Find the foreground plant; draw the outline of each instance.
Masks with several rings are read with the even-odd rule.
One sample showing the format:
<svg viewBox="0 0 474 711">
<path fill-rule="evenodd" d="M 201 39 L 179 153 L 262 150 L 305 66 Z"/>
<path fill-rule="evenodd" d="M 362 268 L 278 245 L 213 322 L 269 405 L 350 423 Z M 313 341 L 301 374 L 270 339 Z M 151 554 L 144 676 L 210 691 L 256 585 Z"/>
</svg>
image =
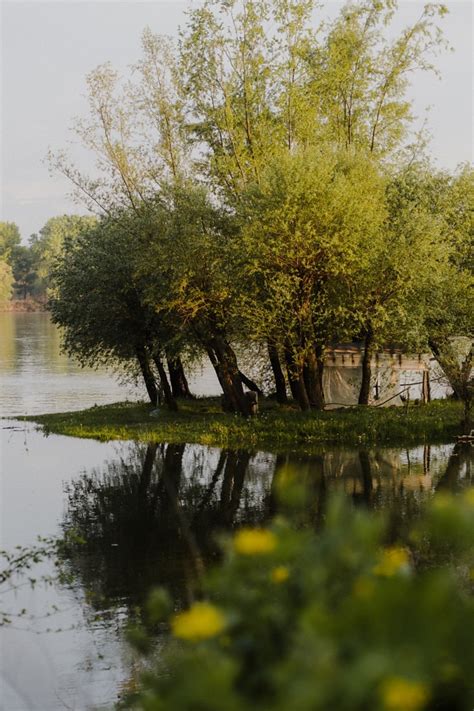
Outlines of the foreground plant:
<svg viewBox="0 0 474 711">
<path fill-rule="evenodd" d="M 472 491 L 456 499 L 442 495 L 403 544 L 387 545 L 383 519 L 350 510 L 339 500 L 333 501 L 327 512 L 325 529 L 320 533 L 293 530 L 284 520 L 277 520 L 270 529 L 243 529 L 227 544 L 224 561 L 205 580 L 203 593 L 207 600 L 193 603 L 188 611 L 171 614 L 171 639 L 165 653 L 142 678 L 140 692 L 127 700 L 127 707 L 146 711 L 202 709 L 206 710 L 281 709 L 351 711 L 471 710 L 474 697 L 472 631 L 474 627 L 474 606 L 468 590 L 472 585 L 474 529 L 474 499 Z M 168 615 L 169 605 L 163 592 L 155 592 L 148 607 L 153 623 Z M 446 553 L 450 551 L 451 568 Z"/>
</svg>

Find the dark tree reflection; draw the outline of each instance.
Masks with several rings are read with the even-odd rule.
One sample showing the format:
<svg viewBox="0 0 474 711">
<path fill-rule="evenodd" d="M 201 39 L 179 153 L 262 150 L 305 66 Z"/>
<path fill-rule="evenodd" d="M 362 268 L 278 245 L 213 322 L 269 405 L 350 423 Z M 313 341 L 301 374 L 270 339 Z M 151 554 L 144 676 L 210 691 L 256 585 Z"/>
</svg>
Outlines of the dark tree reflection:
<svg viewBox="0 0 474 711">
<path fill-rule="evenodd" d="M 252 483 L 246 480 L 251 456 L 248 452 L 221 451 L 216 466 L 210 471 L 210 462 L 199 462 L 204 448 L 190 448 L 184 461 L 186 445 L 160 445 L 152 443 L 147 446 L 135 445 L 126 460 L 110 462 L 102 472 L 96 471 L 84 475 L 67 487 L 67 509 L 63 525 L 65 533 L 72 534 L 82 542 L 69 546 L 69 566 L 78 574 L 91 599 L 100 606 L 105 600 L 140 604 L 152 585 L 165 584 L 177 600 L 182 598 L 209 561 L 219 555 L 216 533 L 231 529 L 236 525 L 253 524 L 265 518 L 263 498 L 253 491 Z"/>
<path fill-rule="evenodd" d="M 453 492 L 462 490 L 473 485 L 474 466 L 474 448 L 471 444 L 465 443 L 457 443 L 453 449 L 447 463 L 444 474 L 439 480 L 436 487 L 437 491 L 444 490 Z"/>
<path fill-rule="evenodd" d="M 244 451 L 218 450 L 192 445 L 150 445 L 137 444 L 128 448 L 123 458 L 108 463 L 102 470 L 85 474 L 67 487 L 67 508 L 63 524 L 65 533 L 73 532 L 85 543 L 69 546 L 66 564 L 83 589 L 87 591 L 95 608 L 132 607 L 142 604 L 150 588 L 159 584 L 167 587 L 177 605 L 185 604 L 202 572 L 219 555 L 218 534 L 243 525 L 261 525 L 283 509 L 278 498 L 278 477 L 287 469 L 293 472 L 304 494 L 300 509 L 284 513 L 293 516 L 296 526 L 323 526 L 328 496 L 336 492 L 345 494 L 358 506 L 390 511 L 390 538 L 396 538 L 420 514 L 423 504 L 437 490 L 445 488 L 454 491 L 472 484 L 473 447 L 418 448 L 407 453 L 391 449 L 367 450 L 324 449 L 313 455 L 251 453 Z"/>
</svg>

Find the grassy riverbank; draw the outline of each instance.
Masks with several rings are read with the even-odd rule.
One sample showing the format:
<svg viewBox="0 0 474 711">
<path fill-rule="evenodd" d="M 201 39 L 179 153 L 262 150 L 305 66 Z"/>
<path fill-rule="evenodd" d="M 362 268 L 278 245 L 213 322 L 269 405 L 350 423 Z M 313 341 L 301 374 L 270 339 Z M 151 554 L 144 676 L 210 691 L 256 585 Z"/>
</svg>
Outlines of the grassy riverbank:
<svg viewBox="0 0 474 711">
<path fill-rule="evenodd" d="M 147 403 L 121 403 L 98 407 L 82 411 L 22 418 L 40 424 L 45 432 L 106 441 L 116 439 L 152 440 L 173 443 L 192 442 L 202 444 L 237 448 L 304 449 L 327 443 L 352 445 L 385 444 L 416 444 L 428 441 L 449 442 L 460 432 L 461 404 L 451 401 L 438 401 L 425 405 L 411 405 L 408 410 L 404 408 L 354 408 L 337 411 L 302 413 L 291 407 L 281 407 L 270 401 L 264 402 L 259 415 L 247 421 L 241 417 L 222 413 L 218 397 L 180 403 L 180 412 L 172 413 L 163 408 L 155 415 L 150 414 L 153 408 Z"/>
</svg>

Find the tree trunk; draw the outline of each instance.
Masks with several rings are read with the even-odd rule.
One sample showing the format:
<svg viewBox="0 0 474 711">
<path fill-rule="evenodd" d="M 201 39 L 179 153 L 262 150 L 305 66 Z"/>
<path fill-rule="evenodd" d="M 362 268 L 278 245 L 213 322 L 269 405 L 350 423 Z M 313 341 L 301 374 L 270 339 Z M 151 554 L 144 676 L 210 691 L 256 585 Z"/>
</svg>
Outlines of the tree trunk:
<svg viewBox="0 0 474 711">
<path fill-rule="evenodd" d="M 322 387 L 322 379 L 319 364 L 319 360 L 316 355 L 315 351 L 311 350 L 305 360 L 303 371 L 304 381 L 309 400 L 311 406 L 319 410 L 324 410 L 324 395 Z"/>
<path fill-rule="evenodd" d="M 277 347 L 274 343 L 269 341 L 268 344 L 268 350 L 269 358 L 274 377 L 277 401 L 281 404 L 287 403 L 288 399 L 287 397 L 285 377 L 282 369 L 279 355 Z"/>
<path fill-rule="evenodd" d="M 169 381 L 167 376 L 166 371 L 161 360 L 159 356 L 155 356 L 154 361 L 158 371 L 160 379 L 160 383 L 166 405 L 173 411 L 177 411 L 178 407 L 177 403 L 173 395 Z"/>
<path fill-rule="evenodd" d="M 169 377 L 171 385 L 172 393 L 175 398 L 194 399 L 194 397 L 190 390 L 181 359 L 179 357 L 173 358 L 167 358 L 167 364 L 169 373 Z"/>
<path fill-rule="evenodd" d="M 193 520 L 194 525 L 200 517 L 207 513 L 206 510 L 208 508 L 215 491 L 217 483 L 223 471 L 229 454 L 227 450 L 221 450 L 218 463 L 211 480 L 199 504 L 194 513 Z"/>
<path fill-rule="evenodd" d="M 147 446 L 145 457 L 142 470 L 140 477 L 138 489 L 138 494 L 140 501 L 146 502 L 154 464 L 156 457 L 158 447 L 158 443 L 149 443 Z M 146 507 L 144 502 L 143 509 L 145 510 Z"/>
<path fill-rule="evenodd" d="M 257 384 L 249 378 L 241 371 L 239 369 L 239 373 L 242 383 L 251 391 L 256 392 L 259 396 L 263 397 L 264 395 L 263 391 L 259 388 Z"/>
<path fill-rule="evenodd" d="M 293 397 L 297 402 L 301 410 L 306 411 L 310 409 L 310 402 L 306 388 L 303 372 L 303 368 L 295 361 L 290 344 L 285 344 L 285 357 L 290 387 Z"/>
<path fill-rule="evenodd" d="M 140 368 L 148 395 L 151 403 L 156 406 L 158 399 L 158 392 L 154 375 L 150 363 L 150 359 L 144 346 L 140 346 L 136 348 L 136 355 Z"/>
<path fill-rule="evenodd" d="M 422 378 L 422 399 L 423 403 L 430 403 L 431 399 L 430 374 L 428 369 L 423 371 Z"/>
<path fill-rule="evenodd" d="M 167 520 L 168 526 L 172 526 L 176 524 L 176 509 L 179 504 L 179 493 L 183 476 L 182 460 L 185 448 L 185 445 L 175 445 L 169 444 L 165 447 L 160 476 L 161 491 L 160 492 L 160 515 L 163 524 Z"/>
<path fill-rule="evenodd" d="M 464 407 L 463 430 L 464 434 L 470 434 L 473 426 L 472 415 L 472 401 L 474 393 L 474 379 L 471 375 L 474 358 L 474 343 L 472 343 L 469 351 L 461 367 L 462 394 Z"/>
<path fill-rule="evenodd" d="M 288 380 L 289 385 L 292 397 L 296 402 L 298 399 L 298 390 L 297 377 L 295 373 L 295 367 L 291 349 L 291 346 L 287 343 L 285 343 L 284 354 Z"/>
<path fill-rule="evenodd" d="M 232 452 L 228 453 L 220 497 L 219 510 L 222 524 L 227 527 L 232 525 L 237 511 L 239 507 L 243 488 L 250 458 L 250 454 L 245 452 Z"/>
<path fill-rule="evenodd" d="M 229 343 L 222 337 L 218 336 L 209 340 L 206 345 L 208 354 L 215 371 L 223 392 L 224 400 L 224 409 L 228 409 L 233 412 L 239 413 L 247 417 L 250 414 L 247 400 L 244 393 L 235 353 Z"/>
<path fill-rule="evenodd" d="M 371 362 L 373 351 L 373 331 L 370 325 L 369 325 L 366 332 L 365 339 L 364 352 L 362 362 L 362 376 L 358 402 L 359 405 L 369 405 L 371 378 Z"/>
<path fill-rule="evenodd" d="M 459 364 L 456 354 L 452 351 L 449 343 L 440 343 L 430 339 L 429 344 L 437 360 L 448 380 L 454 392 L 455 397 L 463 402 L 463 420 L 462 424 L 464 433 L 469 434 L 473 426 L 472 417 L 472 400 L 474 393 L 474 381 L 471 375 L 474 356 L 474 342 L 471 343 L 470 349 L 463 360 Z"/>
</svg>

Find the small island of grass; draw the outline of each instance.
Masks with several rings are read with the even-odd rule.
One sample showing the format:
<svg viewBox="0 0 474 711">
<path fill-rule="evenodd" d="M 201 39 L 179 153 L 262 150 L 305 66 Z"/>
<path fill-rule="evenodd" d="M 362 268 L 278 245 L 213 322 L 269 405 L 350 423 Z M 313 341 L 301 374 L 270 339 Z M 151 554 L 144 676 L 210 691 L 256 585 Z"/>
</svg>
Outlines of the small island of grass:
<svg viewBox="0 0 474 711">
<path fill-rule="evenodd" d="M 79 411 L 22 418 L 39 423 L 45 432 L 103 441 L 114 440 L 158 441 L 178 444 L 187 442 L 213 446 L 240 448 L 261 448 L 273 450 L 306 450 L 325 444 L 338 444 L 351 446 L 366 445 L 415 444 L 427 442 L 450 442 L 460 431 L 462 408 L 459 402 L 444 400 L 402 408 L 398 407 L 386 408 L 355 407 L 342 410 L 301 412 L 294 406 L 282 406 L 270 400 L 263 401 L 259 414 L 252 419 L 221 412 L 220 398 L 203 398 L 180 403 L 179 412 L 171 412 L 164 407 L 155 412 L 151 404 L 124 402 Z"/>
</svg>

